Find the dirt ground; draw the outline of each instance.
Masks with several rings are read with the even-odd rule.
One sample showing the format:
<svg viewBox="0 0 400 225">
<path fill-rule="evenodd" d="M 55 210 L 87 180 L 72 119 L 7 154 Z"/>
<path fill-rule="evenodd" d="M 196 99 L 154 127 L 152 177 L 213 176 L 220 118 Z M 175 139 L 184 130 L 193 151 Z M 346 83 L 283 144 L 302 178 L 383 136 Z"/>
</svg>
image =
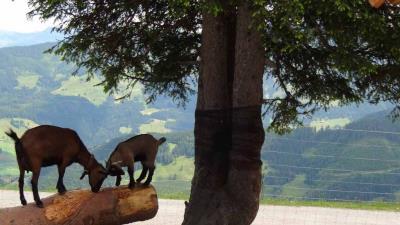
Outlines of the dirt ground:
<svg viewBox="0 0 400 225">
<path fill-rule="evenodd" d="M 400 213 L 396 212 L 374 211 L 359 210 L 339 209 L 328 208 L 308 207 L 269 206 L 261 206 L 257 217 L 253 223 L 253 225 L 400 225 Z M 153 219 L 148 221 L 135 223 L 135 224 L 148 225 L 177 225 L 182 223 L 184 211 L 184 205 L 183 201 L 175 200 L 169 200 L 159 199 L 159 210 L 157 216 Z M 19 206 L 19 196 L 17 191 L 4 191 L 0 190 L 0 208 L 4 207 Z M 31 192 L 26 192 L 25 195 L 28 202 L 32 202 L 32 196 Z M 48 193 L 41 193 L 41 197 L 45 197 L 51 194 Z"/>
</svg>

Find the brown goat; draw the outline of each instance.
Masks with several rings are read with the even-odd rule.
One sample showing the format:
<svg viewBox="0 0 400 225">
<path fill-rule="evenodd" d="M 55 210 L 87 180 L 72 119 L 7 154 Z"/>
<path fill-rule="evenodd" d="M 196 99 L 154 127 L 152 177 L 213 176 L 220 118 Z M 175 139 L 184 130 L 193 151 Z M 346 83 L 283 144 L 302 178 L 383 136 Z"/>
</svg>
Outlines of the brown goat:
<svg viewBox="0 0 400 225">
<path fill-rule="evenodd" d="M 150 184 L 155 168 L 155 161 L 159 146 L 167 140 L 163 137 L 158 140 L 149 134 L 141 134 L 143 135 L 138 135 L 118 144 L 116 148 L 111 154 L 106 164 L 106 168 L 111 176 L 117 176 L 116 181 L 116 186 L 120 186 L 121 176 L 125 174 L 121 167 L 128 167 L 128 171 L 130 180 L 129 184 L 129 188 L 133 188 L 135 186 L 134 173 L 134 162 L 140 161 L 143 168 L 141 174 L 137 180 L 137 182 L 141 182 L 145 178 L 148 171 L 149 173 L 147 178 L 144 184 L 146 185 Z"/>
<path fill-rule="evenodd" d="M 90 154 L 78 135 L 74 130 L 47 125 L 43 125 L 27 130 L 19 139 L 17 135 L 13 130 L 5 133 L 15 141 L 15 147 L 18 165 L 20 170 L 19 183 L 20 200 L 22 205 L 27 205 L 23 192 L 24 182 L 24 175 L 25 171 L 32 171 L 32 177 L 31 182 L 34 199 L 38 207 L 43 207 L 43 203 L 40 199 L 37 186 L 41 168 L 53 165 L 57 165 L 59 175 L 56 188 L 60 194 L 66 193 L 66 189 L 63 183 L 63 178 L 66 167 L 76 162 L 82 165 L 89 175 L 89 183 L 93 192 L 98 192 L 104 180 L 107 176 L 107 170 Z"/>
</svg>

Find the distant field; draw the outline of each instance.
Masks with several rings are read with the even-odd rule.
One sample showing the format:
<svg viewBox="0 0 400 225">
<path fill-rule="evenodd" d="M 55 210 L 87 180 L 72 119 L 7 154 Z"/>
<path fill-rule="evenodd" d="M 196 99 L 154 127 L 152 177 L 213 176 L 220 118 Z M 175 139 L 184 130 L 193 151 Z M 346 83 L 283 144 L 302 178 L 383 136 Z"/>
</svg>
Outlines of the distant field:
<svg viewBox="0 0 400 225">
<path fill-rule="evenodd" d="M 17 77 L 18 85 L 16 88 L 16 89 L 20 89 L 25 88 L 31 89 L 35 88 L 40 76 L 38 75 L 22 75 L 24 76 L 19 76 Z"/>
<path fill-rule="evenodd" d="M 108 99 L 108 95 L 103 92 L 103 88 L 99 86 L 94 86 L 101 82 L 101 80 L 97 78 L 94 78 L 87 82 L 84 77 L 70 76 L 68 80 L 62 81 L 61 85 L 62 86 L 50 93 L 57 95 L 70 96 L 76 96 L 80 97 L 85 98 L 91 102 L 95 105 L 98 106 L 104 103 Z"/>
<path fill-rule="evenodd" d="M 147 108 L 139 112 L 143 115 L 152 115 L 154 113 L 162 111 L 161 109 L 153 108 Z"/>
<path fill-rule="evenodd" d="M 352 122 L 351 121 L 349 118 L 334 118 L 332 119 L 321 119 L 315 120 L 310 123 L 310 126 L 316 128 L 317 132 L 318 131 L 322 129 L 331 128 L 343 127 Z"/>
<path fill-rule="evenodd" d="M 171 130 L 165 127 L 167 122 L 168 121 L 156 119 L 152 119 L 152 121 L 148 123 L 140 125 L 139 129 L 140 133 L 166 133 L 171 132 Z"/>
</svg>

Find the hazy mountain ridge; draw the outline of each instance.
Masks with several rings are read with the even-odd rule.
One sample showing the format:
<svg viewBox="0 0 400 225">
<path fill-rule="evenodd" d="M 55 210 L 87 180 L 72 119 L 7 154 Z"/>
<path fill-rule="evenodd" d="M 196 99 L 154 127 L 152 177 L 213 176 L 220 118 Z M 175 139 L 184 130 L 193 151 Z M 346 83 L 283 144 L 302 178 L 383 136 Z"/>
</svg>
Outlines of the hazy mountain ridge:
<svg viewBox="0 0 400 225">
<path fill-rule="evenodd" d="M 47 29 L 39 32 L 25 33 L 14 32 L 4 31 L 0 31 L 0 47 L 21 46 L 25 46 L 44 43 L 45 42 L 55 42 L 62 39 L 64 35 L 54 32 L 51 31 L 51 27 Z"/>
</svg>

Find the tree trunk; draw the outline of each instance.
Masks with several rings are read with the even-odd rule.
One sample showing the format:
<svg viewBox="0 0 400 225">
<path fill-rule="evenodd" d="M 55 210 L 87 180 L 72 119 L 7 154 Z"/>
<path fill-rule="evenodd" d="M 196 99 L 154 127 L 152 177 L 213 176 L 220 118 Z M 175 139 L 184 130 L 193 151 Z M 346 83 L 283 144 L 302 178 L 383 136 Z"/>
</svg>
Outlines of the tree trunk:
<svg viewBox="0 0 400 225">
<path fill-rule="evenodd" d="M 224 6 L 225 11 L 222 15 L 214 16 L 206 13 L 203 18 L 202 48 L 201 55 L 201 70 L 199 79 L 198 98 L 195 119 L 195 173 L 193 178 L 190 199 L 185 212 L 184 225 L 244 225 L 251 224 L 257 214 L 261 187 L 261 164 L 260 156 L 261 146 L 264 140 L 264 133 L 261 118 L 262 90 L 262 80 L 264 69 L 264 51 L 259 33 L 253 29 L 250 29 L 251 13 L 249 7 L 240 5 L 237 11 L 228 6 Z"/>
<path fill-rule="evenodd" d="M 155 216 L 158 210 L 158 205 L 157 196 L 155 190 L 152 186 L 147 187 L 141 186 L 131 190 L 126 187 L 112 188 L 107 188 L 98 193 L 94 193 L 88 190 L 78 190 L 70 191 L 62 195 L 56 194 L 47 198 L 43 199 L 45 208 L 38 208 L 35 204 L 31 204 L 24 206 L 0 209 L 0 225 L 7 225 L 70 225 L 116 225 L 151 219 Z"/>
</svg>

